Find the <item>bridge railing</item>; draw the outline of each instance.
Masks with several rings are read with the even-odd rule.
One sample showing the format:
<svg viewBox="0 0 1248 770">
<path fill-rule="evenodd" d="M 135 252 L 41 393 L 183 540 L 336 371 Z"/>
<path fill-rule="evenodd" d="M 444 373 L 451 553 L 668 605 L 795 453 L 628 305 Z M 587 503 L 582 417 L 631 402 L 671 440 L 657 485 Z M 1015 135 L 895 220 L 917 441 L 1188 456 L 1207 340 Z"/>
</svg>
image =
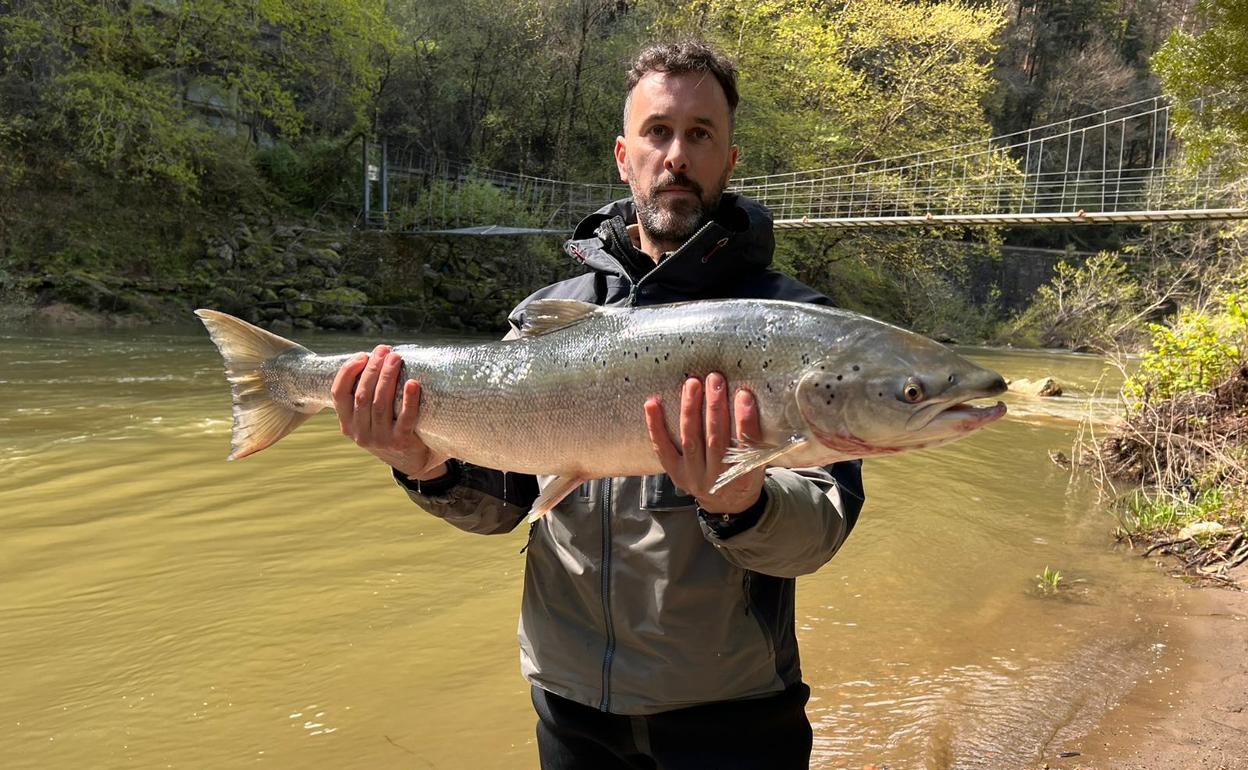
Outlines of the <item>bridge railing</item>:
<svg viewBox="0 0 1248 770">
<path fill-rule="evenodd" d="M 993 138 L 880 159 L 840 164 L 819 169 L 737 178 L 729 187 L 771 207 L 778 227 L 849 227 L 956 223 L 1100 222 L 1248 217 L 1248 213 L 1211 161 L 1198 166 L 1185 161 L 1172 118 L 1176 105 L 1161 96 Z M 497 223 L 527 230 L 570 231 L 579 220 L 608 201 L 630 194 L 625 185 L 578 183 L 488 169 L 410 151 L 382 164 L 386 199 L 369 223 L 410 231 L 454 231 Z M 1183 106 L 1197 116 L 1204 110 L 1204 100 Z"/>
</svg>

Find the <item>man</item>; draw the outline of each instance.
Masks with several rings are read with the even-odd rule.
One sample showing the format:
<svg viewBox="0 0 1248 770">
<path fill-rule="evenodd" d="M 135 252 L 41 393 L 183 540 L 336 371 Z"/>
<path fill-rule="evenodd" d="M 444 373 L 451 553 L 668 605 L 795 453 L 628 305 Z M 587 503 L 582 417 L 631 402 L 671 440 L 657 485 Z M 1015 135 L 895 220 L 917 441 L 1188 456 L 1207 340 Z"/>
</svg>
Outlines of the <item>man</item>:
<svg viewBox="0 0 1248 770">
<path fill-rule="evenodd" d="M 522 670 L 531 683 L 543 769 L 582 768 L 805 768 L 812 744 L 794 632 L 794 577 L 815 571 L 835 554 L 856 520 L 863 498 L 858 462 L 819 468 L 758 470 L 711 494 L 733 434 L 748 436 L 759 430 L 754 397 L 742 389 L 733 394 L 735 425 L 729 425 L 729 386 L 720 372 L 684 383 L 678 437 L 669 436 L 657 396 L 646 403 L 644 418 L 665 475 L 588 481 L 530 529 L 520 630 Z M 629 75 L 622 136 L 615 141 L 616 164 L 634 197 L 610 205 L 583 221 L 564 248 L 591 272 L 536 292 L 513 312 L 510 323 L 519 328 L 528 302 L 538 298 L 574 298 L 601 304 L 644 305 L 691 299 L 769 298 L 828 303 L 811 289 L 768 269 L 774 245 L 769 212 L 755 202 L 724 192 L 738 155 L 730 137 L 738 99 L 733 66 L 702 43 L 651 46 L 641 52 Z M 419 419 L 419 384 L 405 383 L 401 413 L 392 414 L 400 361 L 384 346 L 343 366 L 332 389 L 343 432 L 394 468 L 395 477 L 420 507 L 466 531 L 490 534 L 513 530 L 540 490 L 537 478 L 433 459 L 413 431 Z"/>
</svg>

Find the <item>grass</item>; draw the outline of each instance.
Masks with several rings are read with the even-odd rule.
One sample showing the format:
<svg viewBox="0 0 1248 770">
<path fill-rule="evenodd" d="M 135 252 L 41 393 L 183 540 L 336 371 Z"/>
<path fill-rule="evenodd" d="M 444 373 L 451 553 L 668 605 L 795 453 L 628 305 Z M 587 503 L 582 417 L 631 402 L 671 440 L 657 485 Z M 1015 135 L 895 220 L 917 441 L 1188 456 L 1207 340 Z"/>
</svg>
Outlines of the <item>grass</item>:
<svg viewBox="0 0 1248 770">
<path fill-rule="evenodd" d="M 1053 569 L 1046 565 L 1042 574 L 1035 576 L 1038 581 L 1037 587 L 1042 594 L 1049 595 L 1056 594 L 1063 579 L 1061 572 Z"/>
</svg>

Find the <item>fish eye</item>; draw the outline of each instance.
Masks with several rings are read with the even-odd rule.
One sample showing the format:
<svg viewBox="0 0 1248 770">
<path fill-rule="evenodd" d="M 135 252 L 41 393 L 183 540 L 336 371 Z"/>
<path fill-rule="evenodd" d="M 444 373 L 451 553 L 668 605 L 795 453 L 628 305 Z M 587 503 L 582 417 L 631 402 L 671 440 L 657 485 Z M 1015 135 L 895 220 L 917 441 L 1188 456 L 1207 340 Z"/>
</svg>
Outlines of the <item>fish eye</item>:
<svg viewBox="0 0 1248 770">
<path fill-rule="evenodd" d="M 902 391 L 902 399 L 908 403 L 917 403 L 924 398 L 924 391 L 921 383 L 917 378 L 911 377 L 904 385 Z"/>
</svg>

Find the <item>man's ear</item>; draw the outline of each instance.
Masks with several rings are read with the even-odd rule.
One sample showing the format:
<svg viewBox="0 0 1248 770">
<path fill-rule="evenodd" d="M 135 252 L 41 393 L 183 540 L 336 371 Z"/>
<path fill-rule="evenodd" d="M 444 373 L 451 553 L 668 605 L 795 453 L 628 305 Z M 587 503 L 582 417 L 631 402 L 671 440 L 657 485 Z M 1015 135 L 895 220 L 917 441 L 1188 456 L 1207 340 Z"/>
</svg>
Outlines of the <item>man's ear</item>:
<svg viewBox="0 0 1248 770">
<path fill-rule="evenodd" d="M 627 167 L 625 141 L 623 136 L 617 136 L 614 149 L 614 154 L 620 179 L 625 183 L 629 182 Z"/>
<path fill-rule="evenodd" d="M 732 173 L 734 170 L 738 160 L 739 154 L 739 146 L 734 144 L 730 148 L 730 154 L 728 168 L 728 178 L 731 178 Z"/>
</svg>

